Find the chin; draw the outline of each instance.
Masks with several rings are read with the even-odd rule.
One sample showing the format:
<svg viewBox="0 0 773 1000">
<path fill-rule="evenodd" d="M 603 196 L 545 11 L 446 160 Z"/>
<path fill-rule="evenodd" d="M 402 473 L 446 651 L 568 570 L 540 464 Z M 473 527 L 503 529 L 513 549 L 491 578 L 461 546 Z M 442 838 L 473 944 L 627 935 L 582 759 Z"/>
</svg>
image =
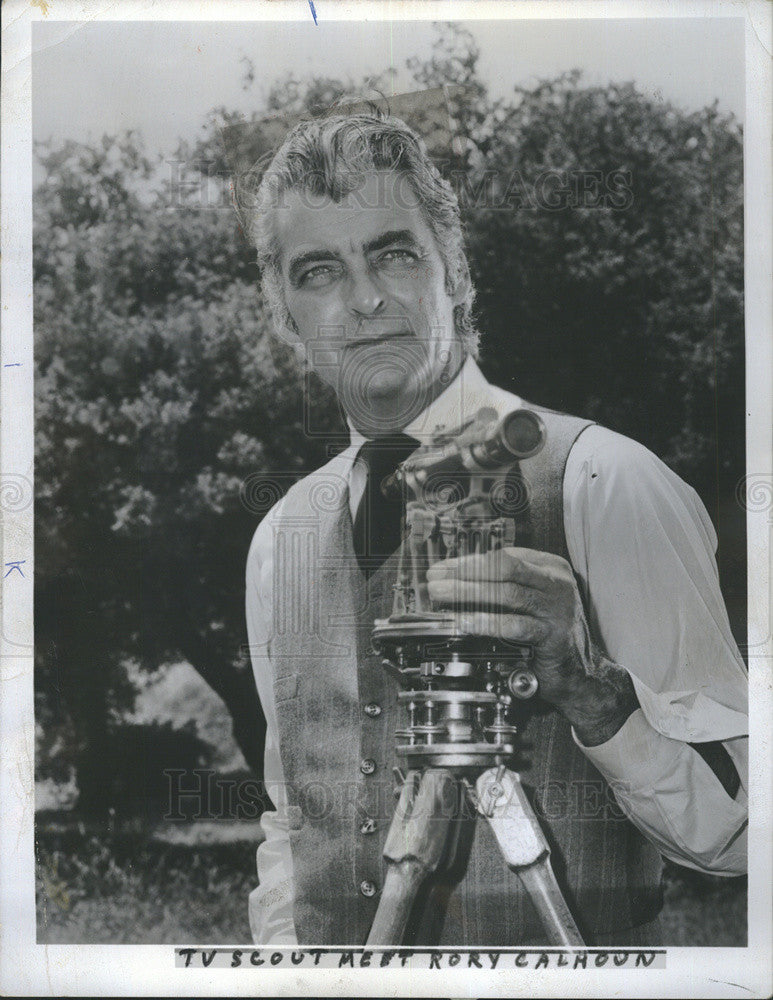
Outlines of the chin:
<svg viewBox="0 0 773 1000">
<path fill-rule="evenodd" d="M 419 412 L 427 405 L 431 398 L 430 392 L 432 384 L 427 380 L 402 373 L 400 377 L 380 380 L 374 378 L 369 385 L 369 396 L 385 405 L 390 403 L 397 409 Z"/>
<path fill-rule="evenodd" d="M 432 399 L 431 383 L 424 372 L 416 366 L 410 368 L 404 364 L 399 368 L 384 364 L 362 363 L 360 370 L 356 373 L 350 369 L 344 376 L 340 385 L 339 397 L 346 411 L 356 424 L 392 431 L 403 427 L 418 416 Z"/>
</svg>

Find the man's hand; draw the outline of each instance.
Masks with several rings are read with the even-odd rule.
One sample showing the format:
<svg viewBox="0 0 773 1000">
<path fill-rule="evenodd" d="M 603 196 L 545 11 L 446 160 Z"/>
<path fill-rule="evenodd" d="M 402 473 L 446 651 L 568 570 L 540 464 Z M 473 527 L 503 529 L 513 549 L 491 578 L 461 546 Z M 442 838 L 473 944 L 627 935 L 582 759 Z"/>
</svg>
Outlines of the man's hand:
<svg viewBox="0 0 773 1000">
<path fill-rule="evenodd" d="M 497 551 L 441 561 L 428 570 L 429 596 L 437 605 L 453 609 L 463 630 L 472 634 L 526 643 L 533 647 L 533 659 L 530 664 L 538 680 L 540 697 L 556 706 L 572 724 L 581 742 L 590 747 L 610 739 L 639 705 L 629 674 L 601 655 L 592 645 L 579 592 L 570 564 L 559 556 L 525 548 L 507 547 Z"/>
</svg>

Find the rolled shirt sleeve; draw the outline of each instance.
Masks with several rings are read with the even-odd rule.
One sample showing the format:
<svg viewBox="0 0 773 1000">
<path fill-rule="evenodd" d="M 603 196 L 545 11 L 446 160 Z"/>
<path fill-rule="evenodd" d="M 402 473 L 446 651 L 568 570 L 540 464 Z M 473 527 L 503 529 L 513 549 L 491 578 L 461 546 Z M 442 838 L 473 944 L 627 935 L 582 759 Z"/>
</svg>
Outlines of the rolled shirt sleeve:
<svg viewBox="0 0 773 1000">
<path fill-rule="evenodd" d="M 288 830 L 286 790 L 279 748 L 277 716 L 269 651 L 273 614 L 272 605 L 273 547 L 272 543 L 273 521 L 279 504 L 263 520 L 256 531 L 248 556 L 246 574 L 246 616 L 251 658 L 259 696 L 266 720 L 266 736 L 264 766 L 264 778 L 266 789 L 275 807 L 275 811 L 265 811 L 260 819 L 264 838 L 257 850 L 258 885 L 251 893 L 249 899 L 249 920 L 254 943 L 264 945 L 295 945 L 297 941 L 293 919 L 293 902 L 294 894 L 293 869 Z"/>
<path fill-rule="evenodd" d="M 630 673 L 641 707 L 607 743 L 591 748 L 576 743 L 612 785 L 621 808 L 666 857 L 689 867 L 717 874 L 736 875 L 746 870 L 748 716 L 746 671 L 734 641 L 719 586 L 715 557 L 716 535 L 696 493 L 643 446 L 603 428 L 591 427 L 581 434 L 569 455 L 564 482 L 564 521 L 569 555 L 583 594 L 591 628 L 610 658 Z M 741 784 L 732 799 L 710 767 L 689 743 L 721 742 L 735 765 Z"/>
</svg>

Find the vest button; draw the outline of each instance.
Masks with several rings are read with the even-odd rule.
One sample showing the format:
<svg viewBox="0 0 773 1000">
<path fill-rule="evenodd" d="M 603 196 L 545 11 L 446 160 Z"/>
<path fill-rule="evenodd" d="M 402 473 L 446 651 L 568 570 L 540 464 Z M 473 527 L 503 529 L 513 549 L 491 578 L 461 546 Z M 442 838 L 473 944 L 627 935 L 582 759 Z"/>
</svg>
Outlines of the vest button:
<svg viewBox="0 0 773 1000">
<path fill-rule="evenodd" d="M 364 706 L 364 711 L 366 715 L 372 718 L 375 718 L 381 715 L 382 711 L 382 707 L 378 704 L 374 702 L 370 702 Z"/>
<path fill-rule="evenodd" d="M 362 895 L 369 898 L 374 896 L 377 892 L 377 886 L 372 880 L 364 880 L 360 882 L 359 890 Z"/>
<path fill-rule="evenodd" d="M 363 774 L 368 775 L 373 774 L 376 769 L 376 762 L 370 758 L 366 758 L 361 761 L 360 765 L 360 769 Z"/>
<path fill-rule="evenodd" d="M 377 827 L 374 818 L 367 817 L 362 823 L 360 827 L 360 832 L 363 834 L 370 834 L 375 832 Z"/>
</svg>

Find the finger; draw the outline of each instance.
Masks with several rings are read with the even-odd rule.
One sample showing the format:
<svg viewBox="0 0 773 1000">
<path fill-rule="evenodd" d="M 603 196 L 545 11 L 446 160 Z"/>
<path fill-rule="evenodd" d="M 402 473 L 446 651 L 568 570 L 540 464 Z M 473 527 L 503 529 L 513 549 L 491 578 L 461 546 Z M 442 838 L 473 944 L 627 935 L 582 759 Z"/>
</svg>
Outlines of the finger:
<svg viewBox="0 0 773 1000">
<path fill-rule="evenodd" d="M 437 561 L 427 572 L 427 580 L 451 578 L 484 581 L 513 581 L 526 586 L 539 587 L 547 567 L 540 562 L 532 561 L 530 557 L 533 552 L 538 556 L 545 555 L 534 550 L 499 549 L 489 553 L 472 555 Z"/>
<path fill-rule="evenodd" d="M 502 551 L 513 557 L 538 566 L 551 566 L 557 564 L 563 564 L 565 560 L 553 553 L 528 547 L 516 546 L 504 546 Z"/>
<path fill-rule="evenodd" d="M 541 591 L 509 581 L 471 581 L 451 578 L 427 581 L 429 596 L 434 602 L 443 606 L 465 606 L 471 609 L 484 609 L 526 613 L 537 615 L 541 607 Z"/>
<path fill-rule="evenodd" d="M 544 624 L 530 615 L 518 614 L 506 614 L 483 612 L 458 612 L 454 615 L 458 628 L 465 633 L 510 642 L 536 644 L 542 641 L 545 629 Z"/>
</svg>

